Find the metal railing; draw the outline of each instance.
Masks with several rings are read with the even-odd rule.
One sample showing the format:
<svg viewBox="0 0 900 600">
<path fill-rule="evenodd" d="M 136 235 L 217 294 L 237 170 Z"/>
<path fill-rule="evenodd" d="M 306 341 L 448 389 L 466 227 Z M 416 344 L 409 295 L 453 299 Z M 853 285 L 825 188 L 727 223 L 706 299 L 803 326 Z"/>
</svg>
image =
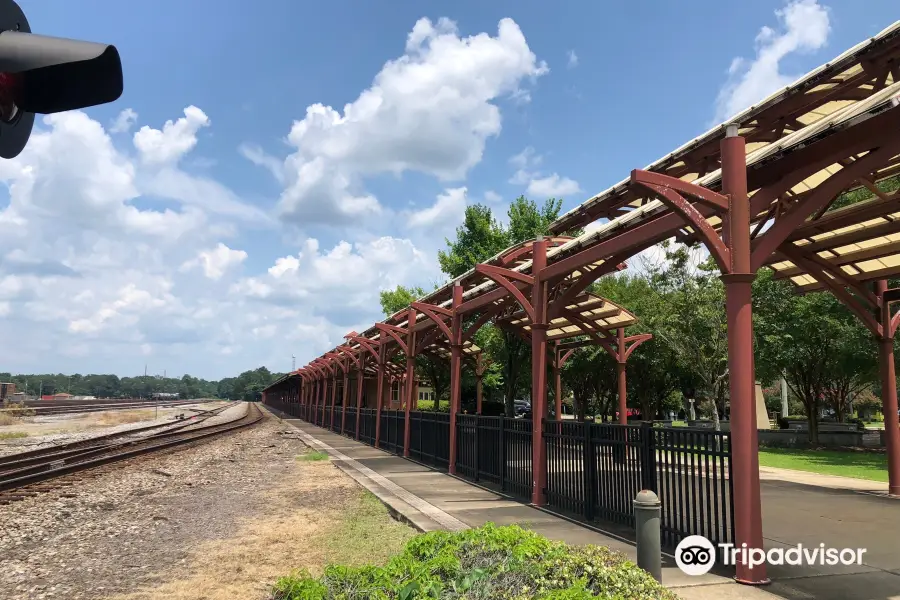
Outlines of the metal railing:
<svg viewBox="0 0 900 600">
<path fill-rule="evenodd" d="M 662 502 L 662 544 L 672 549 L 687 535 L 702 534 L 715 544 L 734 541 L 730 469 L 730 433 L 671 427 L 654 427 L 650 422 L 639 425 L 600 424 L 570 421 L 545 421 L 543 437 L 547 448 L 547 500 L 549 505 L 589 521 L 600 520 L 635 527 L 633 499 L 642 488 L 656 492 Z"/>
<path fill-rule="evenodd" d="M 626 425 L 544 420 L 542 438 L 546 448 L 547 468 L 546 498 L 548 506 L 584 520 L 610 522 L 633 528 L 635 524 L 634 498 L 640 490 L 654 490 L 661 502 L 661 542 L 665 548 L 674 548 L 686 535 L 702 535 L 715 544 L 734 542 L 730 433 L 683 427 L 654 427 L 652 423 Z M 457 418 L 457 475 L 476 481 L 496 485 L 501 491 L 529 500 L 534 486 L 532 421 L 526 419 L 459 414 Z M 444 470 L 449 466 L 450 415 L 445 413 L 410 411 L 410 458 Z M 406 422 L 403 410 L 382 410 L 379 447 L 402 456 Z M 358 419 L 361 442 L 375 445 L 376 409 L 346 408 L 344 435 L 354 438 Z M 311 407 L 272 400 L 266 403 L 302 419 L 307 411 L 315 424 L 328 428 L 331 407 Z M 340 432 L 342 408 L 335 406 L 333 431 Z"/>
<path fill-rule="evenodd" d="M 382 410 L 381 417 L 381 426 L 379 446 L 383 449 L 402 456 L 404 451 L 405 412 L 397 410 Z"/>
<path fill-rule="evenodd" d="M 445 469 L 449 467 L 449 431 L 450 415 L 445 413 L 410 411 L 410 457 L 420 462 Z"/>
</svg>

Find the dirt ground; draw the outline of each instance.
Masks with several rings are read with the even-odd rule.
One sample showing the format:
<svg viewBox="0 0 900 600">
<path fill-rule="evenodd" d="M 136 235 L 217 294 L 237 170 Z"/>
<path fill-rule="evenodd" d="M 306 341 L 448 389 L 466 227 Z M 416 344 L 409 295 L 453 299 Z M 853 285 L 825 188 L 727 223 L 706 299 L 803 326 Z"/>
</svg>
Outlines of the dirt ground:
<svg viewBox="0 0 900 600">
<path fill-rule="evenodd" d="M 0 555 L 4 558 L 0 584 L 4 600 L 39 600 L 45 598 L 139 600 L 262 600 L 268 597 L 271 584 L 279 577 L 301 567 L 319 573 L 325 564 L 382 562 L 416 532 L 390 518 L 384 506 L 328 461 L 300 460 L 308 450 L 291 429 L 271 417 L 249 431 L 164 455 L 137 459 L 123 468 L 90 478 L 65 491 L 71 498 L 52 492 L 0 507 Z"/>
<path fill-rule="evenodd" d="M 156 410 L 152 408 L 140 408 L 132 410 L 101 411 L 88 413 L 78 413 L 63 415 L 32 416 L 17 418 L 14 423 L 0 426 L 0 433 L 18 432 L 27 434 L 30 443 L 35 443 L 34 437 L 66 433 L 79 433 L 119 425 L 145 421 L 150 422 L 156 419 Z M 189 405 L 167 408 L 162 406 L 158 411 L 158 419 L 169 420 L 179 413 L 194 414 L 187 409 Z M 220 406 L 225 403 L 218 402 L 195 406 L 205 410 Z"/>
</svg>

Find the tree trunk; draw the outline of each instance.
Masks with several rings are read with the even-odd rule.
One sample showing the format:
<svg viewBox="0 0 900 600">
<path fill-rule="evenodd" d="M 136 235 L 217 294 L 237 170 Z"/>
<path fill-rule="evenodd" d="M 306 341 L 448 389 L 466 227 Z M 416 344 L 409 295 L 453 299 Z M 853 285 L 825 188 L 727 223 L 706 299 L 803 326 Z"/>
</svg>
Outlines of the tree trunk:
<svg viewBox="0 0 900 600">
<path fill-rule="evenodd" d="M 807 398 L 804 403 L 806 408 L 808 428 L 808 440 L 810 445 L 817 446 L 818 444 L 818 419 L 819 415 L 818 404 L 814 399 L 809 399 Z"/>
</svg>

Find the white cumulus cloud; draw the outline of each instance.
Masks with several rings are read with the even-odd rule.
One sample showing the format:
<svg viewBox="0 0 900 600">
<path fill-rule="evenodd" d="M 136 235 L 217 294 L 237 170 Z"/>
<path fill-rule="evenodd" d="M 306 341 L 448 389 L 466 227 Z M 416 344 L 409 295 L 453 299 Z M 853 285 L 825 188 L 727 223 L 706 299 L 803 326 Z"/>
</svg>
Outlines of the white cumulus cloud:
<svg viewBox="0 0 900 600">
<path fill-rule="evenodd" d="M 279 202 L 279 210 L 285 219 L 305 225 L 358 223 L 385 210 L 380 201 L 365 189 L 365 177 L 381 173 L 421 172 L 444 181 L 459 181 L 481 160 L 487 138 L 500 134 L 501 112 L 497 102 L 503 98 L 524 99 L 525 85 L 548 72 L 546 64 L 535 57 L 518 25 L 511 19 L 500 20 L 496 34 L 461 35 L 453 21 L 443 18 L 435 22 L 421 18 L 408 35 L 404 55 L 387 62 L 373 80 L 372 85 L 341 110 L 320 104 L 309 105 L 304 118 L 294 122 L 287 140 L 294 148 L 280 169 L 254 146 L 246 145 L 241 150 L 246 157 L 283 177 L 284 189 Z"/>
<path fill-rule="evenodd" d="M 543 157 L 535 152 L 534 147 L 528 146 L 520 153 L 510 158 L 509 162 L 516 170 L 509 182 L 515 185 L 526 185 L 526 195 L 530 196 L 537 200 L 541 200 L 553 197 L 558 198 L 579 193 L 581 189 L 577 181 L 562 176 L 555 172 L 548 174 L 543 173 L 539 168 L 543 161 Z"/>
<path fill-rule="evenodd" d="M 184 272 L 196 267 L 200 267 L 207 278 L 214 280 L 219 280 L 231 268 L 240 264 L 245 261 L 248 255 L 246 251 L 232 249 L 220 242 L 212 249 L 200 251 L 196 258 L 186 261 L 181 267 Z"/>
<path fill-rule="evenodd" d="M 796 80 L 801 74 L 787 74 L 782 72 L 781 62 L 788 55 L 797 52 L 813 52 L 822 48 L 826 43 L 831 30 L 830 16 L 828 7 L 821 5 L 815 0 L 794 0 L 774 12 L 780 24 L 778 30 L 764 25 L 756 36 L 756 56 L 752 61 L 740 57 L 733 59 L 728 70 L 728 79 L 717 97 L 715 122 L 720 123 Z"/>
</svg>

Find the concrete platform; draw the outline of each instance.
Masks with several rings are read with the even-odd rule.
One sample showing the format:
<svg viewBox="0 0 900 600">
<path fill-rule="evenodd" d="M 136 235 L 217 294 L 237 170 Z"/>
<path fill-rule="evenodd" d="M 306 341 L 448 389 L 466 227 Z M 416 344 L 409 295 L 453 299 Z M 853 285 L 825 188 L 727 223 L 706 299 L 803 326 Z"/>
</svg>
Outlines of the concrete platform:
<svg viewBox="0 0 900 600">
<path fill-rule="evenodd" d="M 845 482 L 841 489 L 827 488 L 818 480 L 805 484 L 785 480 L 785 474 L 769 473 L 763 484 L 764 531 L 768 548 L 793 546 L 799 543 L 810 546 L 866 548 L 865 564 L 859 567 L 769 567 L 769 576 L 775 583 L 760 588 L 737 584 L 725 573 L 692 577 L 680 572 L 671 556 L 663 556 L 663 583 L 686 600 L 739 598 L 749 600 L 769 598 L 843 600 L 900 600 L 900 501 L 872 494 L 873 487 Z M 290 417 L 284 421 L 297 429 L 305 443 L 330 453 L 335 464 L 384 501 L 397 516 L 422 531 L 476 527 L 490 521 L 499 525 L 520 524 L 548 537 L 574 544 L 604 545 L 637 559 L 628 531 L 611 528 L 598 529 L 577 523 L 412 461 L 388 453 Z"/>
</svg>

